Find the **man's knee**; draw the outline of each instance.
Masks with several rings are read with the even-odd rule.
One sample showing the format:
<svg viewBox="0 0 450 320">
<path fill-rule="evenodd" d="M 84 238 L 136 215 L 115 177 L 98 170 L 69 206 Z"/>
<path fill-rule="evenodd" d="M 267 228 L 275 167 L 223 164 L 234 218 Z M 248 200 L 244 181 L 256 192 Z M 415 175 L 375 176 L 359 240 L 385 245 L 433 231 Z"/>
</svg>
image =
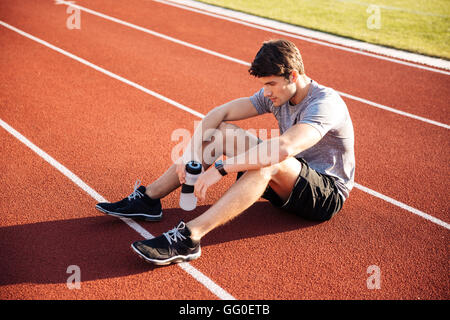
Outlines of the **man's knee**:
<svg viewBox="0 0 450 320">
<path fill-rule="evenodd" d="M 278 164 L 273 165 L 253 170 L 238 172 L 236 180 L 238 180 L 243 176 L 257 176 L 262 178 L 268 182 L 272 180 L 278 171 Z"/>
<path fill-rule="evenodd" d="M 289 195 L 296 182 L 301 171 L 301 163 L 297 159 L 293 158 L 289 158 L 273 166 L 267 167 L 270 168 L 266 174 L 270 174 L 270 180 L 269 184 L 283 199 L 285 195 Z"/>
<path fill-rule="evenodd" d="M 233 124 L 223 121 L 222 121 L 219 126 L 218 129 L 222 131 L 224 133 L 227 128 L 239 128 Z"/>
<path fill-rule="evenodd" d="M 278 163 L 276 164 L 270 165 L 259 169 L 259 174 L 269 180 L 274 180 L 274 179 L 279 172 L 280 168 L 280 164 Z"/>
<path fill-rule="evenodd" d="M 221 122 L 217 129 L 219 130 L 223 138 L 225 139 L 228 137 L 232 138 L 235 137 L 244 132 L 245 131 L 241 128 L 233 124 L 224 121 L 222 122 Z"/>
<path fill-rule="evenodd" d="M 239 129 L 240 128 L 232 124 L 225 122 L 221 122 L 217 128 L 215 129 L 210 129 L 212 130 L 211 139 L 215 141 L 216 147 L 220 146 L 224 150 L 225 150 L 225 146 L 227 135 L 230 136 L 234 134 L 237 129 Z"/>
<path fill-rule="evenodd" d="M 249 149 L 255 146 L 260 142 L 257 136 L 256 137 L 256 132 L 252 132 L 252 130 L 245 130 L 233 124 L 225 122 L 222 122 L 217 129 L 220 131 L 223 138 L 222 145 L 225 156 L 233 157 L 237 155 L 245 152 Z"/>
</svg>

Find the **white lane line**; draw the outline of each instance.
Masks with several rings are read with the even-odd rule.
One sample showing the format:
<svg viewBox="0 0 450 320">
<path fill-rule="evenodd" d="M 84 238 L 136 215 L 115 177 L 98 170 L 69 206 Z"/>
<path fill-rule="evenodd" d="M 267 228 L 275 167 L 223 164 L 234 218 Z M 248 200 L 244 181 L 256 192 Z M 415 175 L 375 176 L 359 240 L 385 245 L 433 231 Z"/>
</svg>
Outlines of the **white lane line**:
<svg viewBox="0 0 450 320">
<path fill-rule="evenodd" d="M 41 44 L 64 55 L 69 57 L 98 71 L 111 77 L 127 84 L 137 89 L 155 97 L 172 105 L 178 108 L 188 112 L 194 115 L 199 117 L 203 117 L 202 114 L 175 101 L 159 94 L 140 85 L 96 65 L 86 60 L 68 52 L 53 45 L 45 41 L 23 31 L 12 26 L 0 20 L 0 24 L 9 29 Z"/>
<path fill-rule="evenodd" d="M 446 129 L 450 129 L 450 125 L 445 124 L 437 121 L 426 118 L 413 114 L 403 111 L 390 107 L 370 101 L 366 99 L 361 98 L 335 90 L 342 96 L 371 106 L 403 116 L 413 119 L 417 120 L 433 125 L 441 127 Z"/>
<path fill-rule="evenodd" d="M 141 27 L 125 21 L 112 17 L 90 9 L 68 2 L 60 0 L 55 4 L 64 4 L 71 7 L 77 8 L 88 13 L 119 24 L 129 27 L 148 34 L 179 44 L 199 51 L 222 58 L 223 59 L 246 65 L 247 62 L 228 56 L 222 54 L 199 46 L 171 37 L 155 31 Z"/>
<path fill-rule="evenodd" d="M 43 159 L 69 179 L 75 184 L 98 202 L 106 202 L 108 201 L 67 168 L 41 149 L 34 144 L 28 139 L 0 118 L 0 126 L 17 139 L 24 144 Z M 219 298 L 225 300 L 235 300 L 235 298 L 200 271 L 185 261 L 184 263 L 176 264 Z M 131 219 L 125 218 L 120 219 L 146 239 L 153 238 L 153 235 L 151 234 L 140 225 Z"/>
<path fill-rule="evenodd" d="M 446 60 L 439 58 L 430 57 L 397 49 L 389 48 L 357 40 L 350 39 L 285 23 L 240 12 L 196 1 L 188 0 L 153 0 L 153 1 L 209 16 L 266 31 L 303 40 L 309 42 L 378 59 L 438 73 L 450 75 L 450 72 L 443 70 L 428 67 L 423 65 L 450 70 L 450 62 Z"/>
<path fill-rule="evenodd" d="M 426 213 L 405 204 L 382 194 L 357 183 L 355 183 L 355 188 L 360 189 L 360 190 L 385 201 L 403 209 L 417 215 L 438 225 L 450 230 L 450 224 L 447 223 Z"/>
<path fill-rule="evenodd" d="M 91 14 L 128 27 L 137 30 L 144 32 L 148 34 L 168 40 L 187 47 L 231 61 L 248 67 L 252 64 L 248 62 L 238 59 L 195 45 L 186 42 L 136 25 L 98 12 L 75 4 L 61 0 L 57 3 L 68 5 Z M 378 108 L 420 121 L 445 128 L 450 130 L 450 126 L 433 120 L 406 112 L 390 107 L 362 98 L 361 98 L 342 92 L 336 90 L 338 93 L 347 98 L 358 101 L 370 106 Z"/>
<path fill-rule="evenodd" d="M 7 24 L 0 20 L 0 25 L 2 25 L 9 29 L 18 33 L 41 44 L 50 48 L 79 62 L 95 69 L 113 78 L 123 82 L 138 89 L 148 93 L 157 98 L 161 99 L 177 108 L 184 110 L 201 118 L 205 117 L 204 115 L 180 104 L 172 100 L 154 92 L 143 87 L 131 81 L 117 75 L 93 64 L 66 51 L 62 49 L 56 47 L 43 40 L 42 40 L 31 35 Z M 390 203 L 391 203 L 414 214 L 421 213 L 420 216 L 434 223 L 435 223 L 435 220 L 431 220 L 427 218 L 429 215 L 417 209 L 411 207 L 387 196 L 383 195 L 383 199 L 390 199 Z M 367 188 L 365 189 L 361 189 L 362 191 L 367 192 L 366 190 L 372 190 Z M 381 195 L 383 194 L 377 193 L 375 193 Z M 397 205 L 401 203 L 401 206 Z M 411 210 L 410 208 L 415 209 Z M 434 218 L 438 220 L 440 219 Z"/>
</svg>

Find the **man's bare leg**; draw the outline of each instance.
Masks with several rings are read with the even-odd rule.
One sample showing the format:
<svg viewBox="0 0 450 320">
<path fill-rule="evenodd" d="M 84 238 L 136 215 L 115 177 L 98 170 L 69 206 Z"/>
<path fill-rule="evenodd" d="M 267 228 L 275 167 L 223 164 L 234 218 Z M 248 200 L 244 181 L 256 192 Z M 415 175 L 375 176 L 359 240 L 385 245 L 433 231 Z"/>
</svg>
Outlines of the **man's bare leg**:
<svg viewBox="0 0 450 320">
<path fill-rule="evenodd" d="M 232 124 L 222 122 L 218 128 L 221 132 L 223 139 L 222 141 L 205 141 L 203 144 L 203 150 L 221 150 L 224 155 L 231 157 L 236 155 L 241 152 L 244 152 L 258 143 L 258 138 L 250 133 Z M 155 199 L 162 198 L 178 188 L 180 184 L 178 176 L 176 173 L 176 166 L 174 163 L 165 173 L 152 183 L 147 186 L 146 193 L 150 198 Z M 230 139 L 234 140 L 235 136 L 238 140 L 245 141 L 242 146 L 238 146 L 237 143 L 230 143 Z M 207 155 L 214 161 L 223 154 L 216 154 L 214 155 Z M 212 163 L 203 161 L 203 167 L 206 171 Z"/>
<path fill-rule="evenodd" d="M 150 198 L 155 199 L 159 199 L 164 197 L 176 189 L 180 186 L 178 175 L 176 173 L 176 166 L 174 163 L 166 172 L 155 181 L 146 187 L 146 193 Z"/>
<path fill-rule="evenodd" d="M 291 158 L 272 166 L 257 170 L 248 171 L 237 181 L 227 191 L 217 202 L 201 215 L 189 222 L 187 224 L 192 233 L 191 238 L 194 240 L 199 240 L 206 234 L 213 229 L 229 221 L 244 211 L 259 199 L 269 184 L 282 200 L 287 200 L 298 176 L 301 168 L 300 162 L 293 158 Z M 246 131 L 232 124 L 223 123 L 217 128 L 223 132 L 224 141 L 219 141 L 205 142 L 203 145 L 203 150 L 211 144 L 222 144 L 221 146 L 224 154 L 231 157 L 236 155 L 241 152 L 244 152 L 258 143 L 258 138 Z M 158 179 L 147 187 L 146 193 L 152 198 L 162 198 L 180 186 L 175 163 Z M 230 137 L 233 139 L 241 139 L 245 138 L 245 147 L 243 148 L 236 143 L 225 143 Z M 205 171 L 212 163 L 203 163 Z M 217 146 L 209 149 L 221 149 Z M 221 155 L 217 155 L 214 160 Z"/>
</svg>

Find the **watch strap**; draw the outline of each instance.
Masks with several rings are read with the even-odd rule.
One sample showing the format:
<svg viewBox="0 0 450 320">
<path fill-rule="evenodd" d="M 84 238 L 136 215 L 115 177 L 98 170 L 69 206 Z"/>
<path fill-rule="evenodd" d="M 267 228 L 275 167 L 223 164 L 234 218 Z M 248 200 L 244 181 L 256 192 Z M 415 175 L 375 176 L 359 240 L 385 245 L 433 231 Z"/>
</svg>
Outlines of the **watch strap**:
<svg viewBox="0 0 450 320">
<path fill-rule="evenodd" d="M 223 164 L 223 162 L 222 161 L 218 161 L 217 163 L 216 161 L 215 167 L 219 172 L 222 176 L 224 176 L 228 174 L 225 170 Z"/>
</svg>

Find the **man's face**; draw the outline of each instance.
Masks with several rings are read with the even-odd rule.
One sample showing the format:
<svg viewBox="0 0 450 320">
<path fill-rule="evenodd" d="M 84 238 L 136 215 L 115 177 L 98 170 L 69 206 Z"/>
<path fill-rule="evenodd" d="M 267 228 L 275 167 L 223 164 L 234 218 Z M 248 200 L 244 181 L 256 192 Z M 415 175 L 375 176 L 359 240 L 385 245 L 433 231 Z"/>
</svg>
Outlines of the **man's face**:
<svg viewBox="0 0 450 320">
<path fill-rule="evenodd" d="M 262 77 L 258 78 L 263 86 L 264 92 L 264 96 L 270 99 L 275 107 L 278 107 L 284 104 L 294 96 L 296 92 L 296 87 L 295 82 L 291 82 L 287 79 L 283 77 L 279 76 L 270 76 L 266 77 Z"/>
</svg>

